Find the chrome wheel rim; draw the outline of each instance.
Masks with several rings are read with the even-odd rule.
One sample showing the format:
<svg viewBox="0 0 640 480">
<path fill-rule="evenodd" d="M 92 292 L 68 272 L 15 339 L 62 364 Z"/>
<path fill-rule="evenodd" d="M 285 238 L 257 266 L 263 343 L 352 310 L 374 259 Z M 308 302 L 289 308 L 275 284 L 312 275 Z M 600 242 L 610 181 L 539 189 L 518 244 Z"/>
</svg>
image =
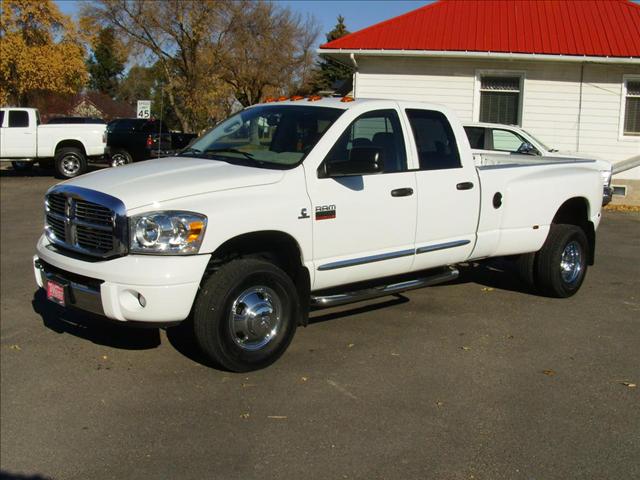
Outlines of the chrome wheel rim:
<svg viewBox="0 0 640 480">
<path fill-rule="evenodd" d="M 582 253 L 580 245 L 577 241 L 570 241 L 565 247 L 562 253 L 560 265 L 562 280 L 568 284 L 574 284 L 579 278 L 583 268 L 582 263 Z"/>
<path fill-rule="evenodd" d="M 125 165 L 127 164 L 127 160 L 125 156 L 121 154 L 116 154 L 112 156 L 112 167 L 116 167 Z"/>
<path fill-rule="evenodd" d="M 80 170 L 80 160 L 74 155 L 69 154 L 63 157 L 61 164 L 63 172 L 68 176 L 73 176 L 77 174 Z"/>
<path fill-rule="evenodd" d="M 276 292 L 267 286 L 255 286 L 243 291 L 233 302 L 229 316 L 229 324 L 231 335 L 236 345 L 244 350 L 253 351 L 262 349 L 278 335 L 282 325 L 282 304 Z"/>
</svg>

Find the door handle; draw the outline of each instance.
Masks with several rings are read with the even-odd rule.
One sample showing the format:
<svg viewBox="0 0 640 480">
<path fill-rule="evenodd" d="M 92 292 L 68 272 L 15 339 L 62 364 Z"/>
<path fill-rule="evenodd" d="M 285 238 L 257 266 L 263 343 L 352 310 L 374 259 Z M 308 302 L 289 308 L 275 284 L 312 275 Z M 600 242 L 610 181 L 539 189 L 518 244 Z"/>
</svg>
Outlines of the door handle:
<svg viewBox="0 0 640 480">
<path fill-rule="evenodd" d="M 463 182 L 457 184 L 456 187 L 457 190 L 469 190 L 473 188 L 474 184 L 471 182 Z"/>
<path fill-rule="evenodd" d="M 413 193 L 413 189 L 408 187 L 407 188 L 403 188 L 395 189 L 391 191 L 391 196 L 394 197 L 398 197 L 411 196 Z"/>
</svg>

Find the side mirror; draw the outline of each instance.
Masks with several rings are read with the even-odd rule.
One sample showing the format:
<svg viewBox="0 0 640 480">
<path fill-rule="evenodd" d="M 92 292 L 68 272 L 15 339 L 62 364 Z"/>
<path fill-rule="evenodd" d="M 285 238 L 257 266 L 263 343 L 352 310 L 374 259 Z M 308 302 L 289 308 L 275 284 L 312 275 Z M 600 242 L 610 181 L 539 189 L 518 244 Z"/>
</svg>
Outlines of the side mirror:
<svg viewBox="0 0 640 480">
<path fill-rule="evenodd" d="M 517 153 L 521 154 L 532 155 L 536 155 L 536 150 L 534 146 L 530 143 L 526 142 L 523 142 L 519 147 L 517 151 Z"/>
<path fill-rule="evenodd" d="M 382 150 L 375 147 L 354 147 L 350 153 L 349 160 L 340 162 L 325 163 L 325 171 L 327 177 L 358 176 L 383 172 Z"/>
</svg>

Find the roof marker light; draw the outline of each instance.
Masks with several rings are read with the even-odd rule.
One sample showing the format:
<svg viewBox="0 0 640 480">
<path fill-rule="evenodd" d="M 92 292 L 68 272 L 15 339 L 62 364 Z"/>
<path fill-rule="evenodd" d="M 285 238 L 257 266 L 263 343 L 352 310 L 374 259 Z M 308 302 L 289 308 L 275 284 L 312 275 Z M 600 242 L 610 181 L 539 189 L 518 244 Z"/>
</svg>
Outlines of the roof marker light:
<svg viewBox="0 0 640 480">
<path fill-rule="evenodd" d="M 290 101 L 296 101 L 301 100 L 305 97 L 299 95 L 295 95 L 290 97 Z"/>
<path fill-rule="evenodd" d="M 269 103 L 274 102 L 277 100 L 273 97 L 267 97 L 266 99 L 265 97 L 264 103 Z"/>
<path fill-rule="evenodd" d="M 284 101 L 288 100 L 288 97 L 286 96 L 281 96 L 279 97 L 278 97 L 277 101 Z"/>
<path fill-rule="evenodd" d="M 344 102 L 351 102 L 355 100 L 354 98 L 349 96 L 345 96 L 339 101 Z"/>
<path fill-rule="evenodd" d="M 313 101 L 317 101 L 322 99 L 323 98 L 319 95 L 311 95 L 308 99 L 308 101 L 312 102 Z"/>
</svg>

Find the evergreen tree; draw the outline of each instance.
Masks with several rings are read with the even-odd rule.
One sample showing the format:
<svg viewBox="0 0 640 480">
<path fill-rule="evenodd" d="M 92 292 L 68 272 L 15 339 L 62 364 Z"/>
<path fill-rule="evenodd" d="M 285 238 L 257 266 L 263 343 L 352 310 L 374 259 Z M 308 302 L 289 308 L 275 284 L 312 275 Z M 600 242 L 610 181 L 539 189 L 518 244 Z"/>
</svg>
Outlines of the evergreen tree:
<svg viewBox="0 0 640 480">
<path fill-rule="evenodd" d="M 98 35 L 91 55 L 87 61 L 87 69 L 90 75 L 89 86 L 91 89 L 96 90 L 108 95 L 113 99 L 116 95 L 119 83 L 119 77 L 122 73 L 124 69 L 124 62 L 117 54 L 118 50 L 113 28 L 108 27 L 101 30 Z"/>
<path fill-rule="evenodd" d="M 351 80 L 353 73 L 353 68 L 345 65 L 329 58 L 322 58 L 316 62 L 316 73 L 313 84 L 314 91 L 329 90 L 333 89 L 333 85 L 338 81 L 345 80 Z M 337 23 L 331 31 L 326 34 L 327 43 L 333 41 L 350 33 L 347 29 L 343 18 L 340 14 L 337 18 Z"/>
</svg>

